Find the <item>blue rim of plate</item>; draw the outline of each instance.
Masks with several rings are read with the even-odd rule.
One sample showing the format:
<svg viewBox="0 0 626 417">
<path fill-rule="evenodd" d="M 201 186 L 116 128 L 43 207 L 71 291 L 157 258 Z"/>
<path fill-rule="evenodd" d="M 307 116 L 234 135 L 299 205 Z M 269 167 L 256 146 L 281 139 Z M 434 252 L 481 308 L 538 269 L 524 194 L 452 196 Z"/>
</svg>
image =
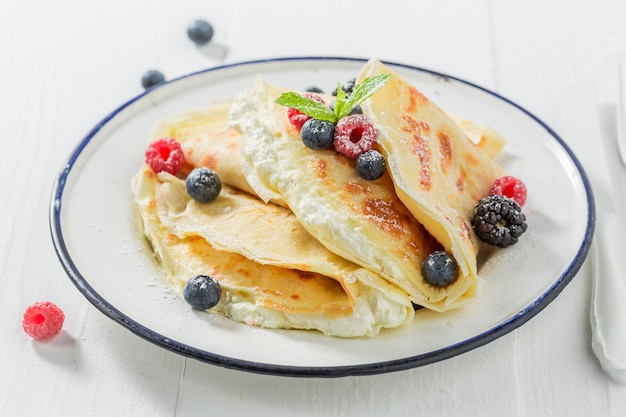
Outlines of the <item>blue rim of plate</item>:
<svg viewBox="0 0 626 417">
<path fill-rule="evenodd" d="M 386 64 L 456 81 L 484 92 L 516 108 L 537 123 L 551 135 L 566 152 L 580 174 L 587 198 L 588 217 L 584 238 L 574 258 L 552 286 L 532 303 L 507 320 L 479 334 L 457 343 L 429 352 L 396 360 L 357 365 L 317 367 L 286 366 L 236 359 L 195 348 L 162 335 L 140 324 L 119 310 L 97 293 L 77 268 L 65 244 L 61 224 L 61 215 L 63 194 L 68 176 L 83 151 L 95 135 L 120 112 L 138 100 L 157 89 L 180 80 L 208 72 L 221 71 L 243 66 L 280 62 L 326 61 L 366 63 L 368 59 L 360 58 L 311 56 L 307 57 L 284 57 L 245 61 L 213 67 L 181 76 L 147 90 L 123 104 L 104 118 L 87 134 L 70 155 L 54 182 L 49 214 L 51 236 L 58 257 L 69 278 L 88 301 L 104 314 L 140 337 L 156 345 L 181 355 L 225 368 L 270 375 L 298 377 L 336 377 L 370 375 L 399 371 L 418 367 L 451 358 L 489 343 L 519 327 L 535 316 L 559 295 L 580 269 L 590 249 L 596 221 L 596 212 L 593 194 L 589 179 L 581 164 L 571 150 L 555 131 L 537 117 L 516 103 L 490 90 L 465 80 L 450 75 L 420 67 L 389 61 L 381 61 Z"/>
</svg>

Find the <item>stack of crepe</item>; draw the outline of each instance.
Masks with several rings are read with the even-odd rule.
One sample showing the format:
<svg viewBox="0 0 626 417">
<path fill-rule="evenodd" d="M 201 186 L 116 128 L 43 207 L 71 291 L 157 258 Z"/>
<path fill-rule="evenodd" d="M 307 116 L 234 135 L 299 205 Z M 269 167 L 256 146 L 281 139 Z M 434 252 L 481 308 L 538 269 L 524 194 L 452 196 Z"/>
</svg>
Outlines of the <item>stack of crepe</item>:
<svg viewBox="0 0 626 417">
<path fill-rule="evenodd" d="M 187 161 L 180 178 L 164 173 L 156 174 L 145 165 L 133 179 L 133 187 L 145 234 L 170 281 L 181 288 L 189 278 L 200 273 L 215 277 L 222 287 L 223 300 L 212 310 L 243 323 L 269 328 L 316 329 L 328 335 L 347 337 L 376 335 L 381 329 L 401 326 L 413 320 L 415 305 L 442 312 L 462 306 L 475 296 L 478 241 L 469 225 L 473 206 L 486 194 L 491 183 L 504 172 L 492 159 L 504 145 L 500 136 L 465 120 L 454 120 L 394 71 L 373 59 L 362 70 L 357 79 L 382 73 L 392 74 L 389 82 L 361 105 L 379 131 L 377 147 L 385 156 L 389 170 L 375 182 L 362 179 L 355 171 L 354 161 L 333 150 L 311 150 L 303 145 L 298 131 L 289 123 L 285 108 L 274 102 L 286 90 L 268 83 L 259 76 L 255 86 L 237 96 L 232 102 L 216 103 L 206 110 L 187 112 L 160 123 L 151 139 L 170 136 L 181 142 Z M 219 197 L 211 203 L 198 203 L 187 196 L 183 176 L 193 168 L 203 166 L 216 170 L 224 185 Z M 435 250 L 445 250 L 457 260 L 460 272 L 455 281 L 446 287 L 435 287 L 425 280 L 420 271 L 423 260 Z M 482 140 L 472 141 L 468 135 L 477 134 Z"/>
</svg>

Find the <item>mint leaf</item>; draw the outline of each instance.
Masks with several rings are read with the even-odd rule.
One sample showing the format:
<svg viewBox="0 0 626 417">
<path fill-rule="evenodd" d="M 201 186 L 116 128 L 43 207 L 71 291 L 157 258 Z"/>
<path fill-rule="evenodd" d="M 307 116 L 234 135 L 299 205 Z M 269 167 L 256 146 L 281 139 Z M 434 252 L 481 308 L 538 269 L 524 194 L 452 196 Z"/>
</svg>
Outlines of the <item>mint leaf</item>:
<svg viewBox="0 0 626 417">
<path fill-rule="evenodd" d="M 342 114 L 345 108 L 346 100 L 346 94 L 342 87 L 340 83 L 338 83 L 338 86 L 336 92 L 336 98 L 334 106 L 334 111 L 336 118 L 336 122 L 340 119 L 339 115 Z"/>
<path fill-rule="evenodd" d="M 302 113 L 317 119 L 329 121 L 333 123 L 337 121 L 335 114 L 330 108 L 323 104 L 294 92 L 287 92 L 289 93 L 284 93 L 275 100 L 276 103 L 284 106 L 297 109 Z"/>
<path fill-rule="evenodd" d="M 361 83 L 357 84 L 348 98 L 342 111 L 342 113 L 335 112 L 338 118 L 339 119 L 346 116 L 357 106 L 372 95 L 386 84 L 391 76 L 392 75 L 387 73 L 365 78 Z"/>
<path fill-rule="evenodd" d="M 379 75 L 368 77 L 360 83 L 355 86 L 351 94 L 348 97 L 338 82 L 338 85 L 334 111 L 325 105 L 317 101 L 303 96 L 295 92 L 282 93 L 275 101 L 277 104 L 296 109 L 302 113 L 313 118 L 337 123 L 342 118 L 350 114 L 352 110 L 386 84 L 391 76 L 391 74 L 379 74 Z"/>
</svg>

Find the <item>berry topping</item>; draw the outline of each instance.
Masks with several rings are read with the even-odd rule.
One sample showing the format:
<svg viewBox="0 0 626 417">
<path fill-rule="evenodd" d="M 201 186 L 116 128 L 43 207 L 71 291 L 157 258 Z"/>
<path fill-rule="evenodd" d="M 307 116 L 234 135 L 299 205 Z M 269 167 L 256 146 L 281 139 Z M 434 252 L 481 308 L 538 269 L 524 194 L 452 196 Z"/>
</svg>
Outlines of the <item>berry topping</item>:
<svg viewBox="0 0 626 417">
<path fill-rule="evenodd" d="M 363 153 L 371 150 L 373 145 L 377 138 L 377 131 L 371 121 L 367 116 L 359 114 L 353 114 L 345 117 L 338 121 L 335 129 L 334 144 L 336 150 L 346 156 L 352 158 L 356 158 Z"/>
<path fill-rule="evenodd" d="M 480 200 L 474 209 L 474 214 L 471 222 L 474 230 L 479 239 L 488 244 L 504 248 L 517 243 L 519 237 L 527 230 L 527 226 L 525 216 L 521 211 L 521 206 L 512 199 L 501 195 L 492 194 Z"/>
<path fill-rule="evenodd" d="M 198 19 L 191 22 L 188 27 L 187 30 L 188 37 L 197 45 L 204 45 L 211 41 L 212 37 L 213 39 L 214 31 L 213 26 L 205 20 L 201 19 Z"/>
<path fill-rule="evenodd" d="M 435 251 L 429 255 L 422 263 L 421 270 L 423 276 L 427 282 L 436 287 L 444 287 L 450 285 L 458 277 L 458 266 L 455 260 L 450 255 L 443 251 Z"/>
<path fill-rule="evenodd" d="M 203 203 L 215 200 L 221 191 L 222 184 L 220 179 L 214 171 L 205 167 L 201 167 L 192 170 L 186 178 L 186 188 L 189 195 L 195 200 Z"/>
<path fill-rule="evenodd" d="M 300 130 L 307 121 L 313 117 L 307 115 L 303 113 L 299 110 L 295 108 L 288 108 L 287 113 L 288 118 L 291 124 Z M 324 100 L 317 94 L 309 92 L 303 94 L 303 96 L 314 100 L 320 103 L 325 104 Z"/>
<path fill-rule="evenodd" d="M 184 161 L 184 153 L 180 144 L 178 141 L 170 137 L 165 137 L 152 142 L 147 148 L 145 154 L 145 162 L 151 167 L 154 172 L 158 173 L 164 171 L 174 175 L 178 174 L 182 168 Z"/>
<path fill-rule="evenodd" d="M 364 114 L 360 105 L 358 105 L 351 109 L 349 114 Z M 329 106 L 330 109 L 334 111 L 335 109 L 335 102 L 332 102 Z"/>
<path fill-rule="evenodd" d="M 207 310 L 217 305 L 221 297 L 221 287 L 217 281 L 211 277 L 206 275 L 198 275 L 191 278 L 187 281 L 183 290 L 183 297 L 188 304 L 193 308 L 197 310 Z"/>
<path fill-rule="evenodd" d="M 165 82 L 165 77 L 160 71 L 156 70 L 147 70 L 142 76 L 141 82 L 144 89 L 148 89 L 153 87 L 164 82 Z"/>
<path fill-rule="evenodd" d="M 346 96 L 349 96 L 353 91 L 355 87 L 356 80 L 357 79 L 353 78 L 344 83 L 341 87 L 341 89 L 345 92 Z M 337 96 L 337 92 L 335 89 L 332 94 L 333 96 Z"/>
<path fill-rule="evenodd" d="M 305 145 L 310 148 L 316 150 L 326 149 L 332 146 L 334 141 L 334 136 L 335 126 L 332 122 L 311 118 L 302 126 L 301 133 L 301 137 L 304 144 Z"/>
<path fill-rule="evenodd" d="M 495 180 L 491 186 L 489 194 L 503 195 L 514 200 L 521 206 L 523 206 L 526 200 L 527 193 L 527 189 L 524 183 L 520 180 L 512 176 L 504 176 Z"/>
<path fill-rule="evenodd" d="M 58 334 L 61 330 L 64 322 L 65 316 L 62 310 L 54 304 L 46 301 L 47 302 L 37 302 L 28 307 L 25 312 L 22 319 L 22 327 L 27 334 L 35 339 L 40 341 L 49 339 Z"/>
<path fill-rule="evenodd" d="M 313 93 L 323 94 L 323 90 L 320 88 L 316 86 L 310 86 L 304 91 L 308 92 Z"/>
<path fill-rule="evenodd" d="M 375 150 L 370 150 L 359 155 L 356 161 L 356 170 L 361 177 L 367 180 L 375 180 L 379 178 L 384 174 L 386 167 L 386 163 L 382 154 Z"/>
</svg>

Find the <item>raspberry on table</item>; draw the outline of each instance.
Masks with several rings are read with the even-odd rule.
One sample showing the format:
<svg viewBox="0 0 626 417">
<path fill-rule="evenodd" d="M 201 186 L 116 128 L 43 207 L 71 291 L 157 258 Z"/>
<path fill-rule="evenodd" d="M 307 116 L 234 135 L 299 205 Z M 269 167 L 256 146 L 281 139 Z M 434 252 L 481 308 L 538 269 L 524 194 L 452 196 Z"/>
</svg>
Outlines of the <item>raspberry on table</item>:
<svg viewBox="0 0 626 417">
<path fill-rule="evenodd" d="M 512 199 L 517 202 L 520 206 L 524 206 L 527 195 L 527 189 L 524 183 L 516 177 L 510 176 L 503 176 L 493 181 L 488 194 L 495 194 L 504 196 Z"/>
<path fill-rule="evenodd" d="M 164 137 L 152 142 L 147 148 L 145 152 L 145 162 L 157 173 L 164 171 L 174 175 L 178 174 L 182 168 L 184 161 L 184 153 L 180 144 L 178 141 L 170 137 Z"/>
<path fill-rule="evenodd" d="M 334 145 L 337 151 L 350 158 L 356 158 L 363 153 L 371 150 L 377 138 L 377 131 L 372 122 L 367 116 L 360 114 L 351 114 L 339 120 L 335 128 Z"/>
<path fill-rule="evenodd" d="M 57 305 L 47 301 L 45 302 L 37 302 L 28 307 L 25 312 L 22 319 L 22 327 L 25 332 L 36 340 L 42 341 L 50 339 L 55 336 L 61 331 L 65 317 L 64 313 Z"/>
</svg>

